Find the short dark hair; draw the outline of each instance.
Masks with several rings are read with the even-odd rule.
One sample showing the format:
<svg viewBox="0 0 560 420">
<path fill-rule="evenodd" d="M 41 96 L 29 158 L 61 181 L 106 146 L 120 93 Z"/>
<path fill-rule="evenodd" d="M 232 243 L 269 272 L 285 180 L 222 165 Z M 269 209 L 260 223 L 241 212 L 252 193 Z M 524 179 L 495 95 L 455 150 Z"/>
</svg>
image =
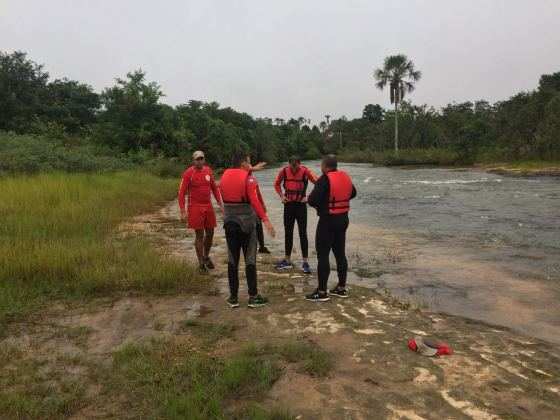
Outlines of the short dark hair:
<svg viewBox="0 0 560 420">
<path fill-rule="evenodd" d="M 293 155 L 289 157 L 288 161 L 290 164 L 293 163 L 301 163 L 301 159 L 297 156 L 295 155 Z"/>
<path fill-rule="evenodd" d="M 325 167 L 329 169 L 336 170 L 337 168 L 337 160 L 336 155 L 332 154 L 330 154 L 323 157 L 322 162 Z"/>
<path fill-rule="evenodd" d="M 236 168 L 241 166 L 241 164 L 247 160 L 248 154 L 248 153 L 242 150 L 237 150 L 233 152 L 231 163 L 232 161 L 232 166 Z"/>
</svg>

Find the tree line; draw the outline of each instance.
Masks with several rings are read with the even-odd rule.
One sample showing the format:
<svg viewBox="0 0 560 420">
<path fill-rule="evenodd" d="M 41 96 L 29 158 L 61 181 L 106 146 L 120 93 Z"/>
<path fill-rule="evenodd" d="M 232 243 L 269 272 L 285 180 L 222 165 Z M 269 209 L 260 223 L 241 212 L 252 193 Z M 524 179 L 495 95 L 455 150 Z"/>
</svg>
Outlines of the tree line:
<svg viewBox="0 0 560 420">
<path fill-rule="evenodd" d="M 160 156 L 186 162 L 192 150 L 203 149 L 214 166 L 225 166 L 234 150 L 241 149 L 251 154 L 255 160 L 280 161 L 295 153 L 305 159 L 317 158 L 325 153 L 337 153 L 355 160 L 373 159 L 376 153 L 393 153 L 397 120 L 400 154 L 409 151 L 442 151 L 451 153 L 453 163 L 469 163 L 483 161 L 533 159 L 545 160 L 560 159 L 560 72 L 542 76 L 536 90 L 518 93 L 509 99 L 492 104 L 486 101 L 453 103 L 439 109 L 426 105 L 415 105 L 404 99 L 404 94 L 411 91 L 421 75 L 404 55 L 387 57 L 384 67 L 374 72 L 378 88 L 389 87 L 395 109 L 387 109 L 375 104 L 366 104 L 361 117 L 349 120 L 343 116 L 332 120 L 330 114 L 316 126 L 304 117 L 287 119 L 258 118 L 212 102 L 189 100 L 175 107 L 162 102 L 164 95 L 158 83 L 148 81 L 145 72 L 137 70 L 115 80 L 114 85 L 96 93 L 88 84 L 66 78 L 52 80 L 41 65 L 28 58 L 24 51 L 11 53 L 0 52 L 0 152 L 4 153 L 2 141 L 17 145 L 19 136 L 59 140 L 63 146 L 70 146 L 78 141 L 93 150 L 101 150 L 108 156 L 121 155 L 134 156 L 141 155 Z M 395 75 L 402 77 L 399 83 Z"/>
<path fill-rule="evenodd" d="M 317 126 L 311 126 L 308 120 L 302 117 L 287 119 L 256 118 L 228 107 L 221 107 L 218 103 L 189 100 L 183 104 L 173 107 L 161 102 L 164 95 L 158 83 L 148 81 L 142 69 L 131 72 L 123 78 L 117 78 L 114 85 L 98 93 L 87 84 L 65 78 L 51 81 L 43 66 L 29 59 L 24 52 L 17 51 L 12 53 L 0 53 L 0 130 L 21 135 L 36 135 L 51 139 L 64 139 L 69 145 L 74 138 L 85 139 L 87 143 L 118 153 L 128 154 L 143 153 L 186 161 L 193 150 L 200 149 L 205 151 L 210 162 L 217 166 L 226 165 L 235 150 L 241 149 L 251 154 L 255 160 L 274 162 L 287 159 L 289 155 L 295 154 L 305 158 L 317 158 L 322 152 L 323 135 Z"/>
</svg>

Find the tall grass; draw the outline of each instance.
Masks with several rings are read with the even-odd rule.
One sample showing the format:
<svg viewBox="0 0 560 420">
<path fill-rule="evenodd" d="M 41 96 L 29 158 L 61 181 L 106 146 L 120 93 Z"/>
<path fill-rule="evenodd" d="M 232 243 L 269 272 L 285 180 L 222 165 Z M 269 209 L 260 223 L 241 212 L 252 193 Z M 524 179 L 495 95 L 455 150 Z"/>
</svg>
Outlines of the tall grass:
<svg viewBox="0 0 560 420">
<path fill-rule="evenodd" d="M 56 298 L 79 298 L 129 290 L 163 291 L 185 287 L 187 281 L 193 278 L 191 270 L 177 262 L 163 258 L 142 238 L 117 240 L 113 233 L 115 228 L 123 219 L 147 211 L 175 194 L 176 181 L 163 179 L 138 171 L 109 174 L 45 174 L 30 176 L 0 178 L 0 324 L 41 304 Z"/>
</svg>

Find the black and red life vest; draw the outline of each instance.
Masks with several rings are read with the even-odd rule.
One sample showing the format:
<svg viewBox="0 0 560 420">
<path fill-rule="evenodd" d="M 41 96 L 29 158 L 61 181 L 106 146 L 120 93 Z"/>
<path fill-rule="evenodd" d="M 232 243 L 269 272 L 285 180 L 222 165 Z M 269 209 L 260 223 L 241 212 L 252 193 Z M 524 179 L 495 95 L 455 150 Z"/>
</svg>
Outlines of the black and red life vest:
<svg viewBox="0 0 560 420">
<path fill-rule="evenodd" d="M 307 168 L 300 164 L 298 170 L 294 173 L 289 165 L 283 168 L 283 180 L 284 194 L 288 201 L 294 201 L 299 202 L 306 196 L 306 192 L 308 183 Z"/>
<path fill-rule="evenodd" d="M 329 191 L 329 214 L 334 215 L 343 214 L 349 212 L 350 208 L 350 203 L 353 187 L 352 181 L 350 177 L 346 172 L 340 170 L 327 172 L 327 176 L 330 184 Z"/>
<path fill-rule="evenodd" d="M 224 204 L 234 204 L 249 203 L 249 200 L 247 190 L 247 181 L 250 173 L 246 170 L 238 168 L 226 169 L 221 177 L 219 186 L 222 198 Z"/>
</svg>

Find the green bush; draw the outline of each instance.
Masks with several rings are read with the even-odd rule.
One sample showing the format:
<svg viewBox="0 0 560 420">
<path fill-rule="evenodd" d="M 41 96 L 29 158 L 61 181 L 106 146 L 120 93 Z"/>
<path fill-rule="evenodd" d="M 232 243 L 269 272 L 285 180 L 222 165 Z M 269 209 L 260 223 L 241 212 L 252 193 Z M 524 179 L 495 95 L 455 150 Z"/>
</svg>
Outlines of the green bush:
<svg viewBox="0 0 560 420">
<path fill-rule="evenodd" d="M 21 135 L 5 132 L 0 132 L 0 174 L 28 173 L 29 174 L 50 171 L 81 172 L 112 171 L 132 168 L 135 164 L 125 155 L 117 155 L 107 150 L 98 149 L 93 145 L 83 140 L 49 138 L 37 135 Z"/>
<path fill-rule="evenodd" d="M 455 165 L 461 163 L 457 152 L 447 149 L 433 149 L 406 149 L 398 152 L 390 151 L 373 153 L 372 158 L 372 163 L 381 165 L 390 166 L 419 165 Z"/>
</svg>

